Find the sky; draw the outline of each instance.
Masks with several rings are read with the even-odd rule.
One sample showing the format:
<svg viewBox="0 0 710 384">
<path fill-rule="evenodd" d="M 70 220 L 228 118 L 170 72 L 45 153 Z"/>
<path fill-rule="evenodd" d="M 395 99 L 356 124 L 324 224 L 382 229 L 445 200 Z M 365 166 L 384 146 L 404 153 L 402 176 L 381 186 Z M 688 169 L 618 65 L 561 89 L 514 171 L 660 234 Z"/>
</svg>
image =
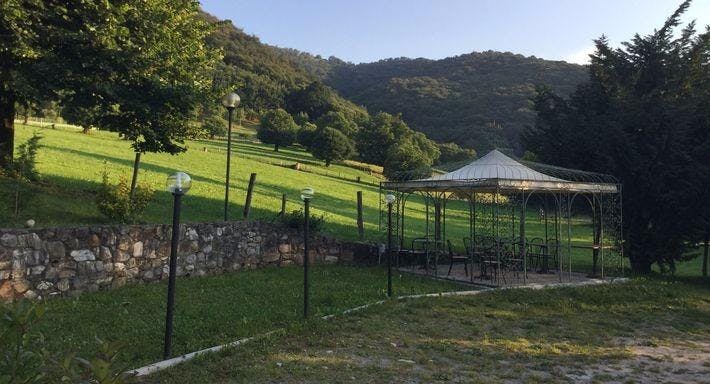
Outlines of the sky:
<svg viewBox="0 0 710 384">
<path fill-rule="evenodd" d="M 605 34 L 614 46 L 633 37 L 634 33 L 647 34 L 660 27 L 679 4 L 681 0 L 200 0 L 203 9 L 221 19 L 230 19 L 238 27 L 267 44 L 296 49 L 325 57 L 334 56 L 353 63 L 370 62 L 393 57 L 420 57 L 436 59 L 477 51 L 494 50 L 584 64 L 593 50 L 593 39 Z M 710 23 L 710 0 L 695 0 L 684 17 L 685 22 L 695 19 L 700 30 Z"/>
</svg>

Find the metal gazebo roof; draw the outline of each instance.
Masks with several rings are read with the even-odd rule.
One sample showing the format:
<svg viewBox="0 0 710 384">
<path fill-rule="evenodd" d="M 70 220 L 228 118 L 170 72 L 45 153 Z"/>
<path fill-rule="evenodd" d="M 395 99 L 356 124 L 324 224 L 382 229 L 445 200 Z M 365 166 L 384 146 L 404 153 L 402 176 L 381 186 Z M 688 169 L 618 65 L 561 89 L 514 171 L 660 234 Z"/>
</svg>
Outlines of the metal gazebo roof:
<svg viewBox="0 0 710 384">
<path fill-rule="evenodd" d="M 481 192 L 499 192 L 529 190 L 557 192 L 618 193 L 618 187 L 613 177 L 581 171 L 564 169 L 566 172 L 544 172 L 548 170 L 563 170 L 561 168 L 532 163 L 528 166 L 509 157 L 497 150 L 493 150 L 484 156 L 456 170 L 443 174 L 417 180 L 383 183 L 383 188 L 408 192 L 419 191 L 460 192 L 464 191 Z M 599 175 L 600 177 L 589 178 L 585 175 Z M 568 176 L 563 178 L 553 176 L 547 173 L 563 176 Z"/>
</svg>

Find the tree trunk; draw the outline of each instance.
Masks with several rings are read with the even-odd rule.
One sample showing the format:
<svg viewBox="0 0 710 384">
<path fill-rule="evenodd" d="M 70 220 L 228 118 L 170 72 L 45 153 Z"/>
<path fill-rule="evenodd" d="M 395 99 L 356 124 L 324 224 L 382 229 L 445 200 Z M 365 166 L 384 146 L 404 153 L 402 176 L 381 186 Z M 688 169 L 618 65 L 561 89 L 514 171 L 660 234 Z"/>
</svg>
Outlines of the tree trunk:
<svg viewBox="0 0 710 384">
<path fill-rule="evenodd" d="M 7 90 L 8 84 L 3 84 L 0 88 L 0 167 L 5 168 L 13 161 L 14 142 L 14 130 L 15 106 L 15 95 L 11 88 Z"/>
<path fill-rule="evenodd" d="M 83 126 L 82 129 L 82 133 L 85 134 L 89 134 L 90 130 L 90 126 L 86 125 L 88 126 Z"/>
<path fill-rule="evenodd" d="M 708 261 L 710 250 L 709 252 L 710 244 L 710 230 L 707 230 L 705 234 L 704 249 L 703 261 L 702 266 L 702 276 L 707 278 L 708 274 Z"/>
<path fill-rule="evenodd" d="M 275 145 L 274 147 L 274 151 L 277 152 L 279 151 L 279 145 Z"/>
<path fill-rule="evenodd" d="M 131 182 L 130 195 L 130 200 L 133 201 L 134 196 L 137 183 L 138 171 L 140 163 L 141 152 L 135 152 L 135 157 L 133 169 L 133 173 Z"/>
</svg>

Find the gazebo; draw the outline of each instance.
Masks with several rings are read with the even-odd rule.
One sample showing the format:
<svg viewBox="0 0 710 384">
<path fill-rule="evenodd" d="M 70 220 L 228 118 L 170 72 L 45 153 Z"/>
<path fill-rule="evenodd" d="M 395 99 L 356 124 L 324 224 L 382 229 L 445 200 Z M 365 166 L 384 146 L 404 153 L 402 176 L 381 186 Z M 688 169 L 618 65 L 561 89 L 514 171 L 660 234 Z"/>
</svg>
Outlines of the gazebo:
<svg viewBox="0 0 710 384">
<path fill-rule="evenodd" d="M 409 260 L 410 268 L 414 270 L 413 259 L 418 259 L 419 269 L 436 276 L 440 275 L 439 259 L 450 259 L 449 274 L 455 260 L 462 261 L 471 283 L 480 278 L 480 283 L 490 285 L 508 284 L 506 277 L 513 274 L 519 283 L 527 284 L 530 272 L 553 274 L 561 282 L 574 280 L 580 276 L 573 272 L 573 250 L 591 249 L 592 261 L 590 275 L 603 278 L 610 267 L 622 272 L 621 221 L 621 186 L 615 178 L 608 175 L 515 160 L 496 149 L 480 158 L 453 171 L 421 179 L 383 182 L 380 187 L 381 195 L 392 192 L 396 196 L 393 232 L 397 239 L 397 249 L 392 250 L 400 268 Z M 468 207 L 468 233 L 463 239 L 464 253 L 455 253 L 446 230 L 446 207 L 453 202 Z M 425 232 L 421 237 L 405 240 L 405 217 L 407 204 L 415 196 L 422 196 L 425 206 Z M 592 243 L 584 246 L 573 240 L 573 212 L 588 209 L 591 214 Z M 535 238 L 528 238 L 526 222 L 530 207 L 540 205 L 538 218 L 540 222 Z M 478 266 L 477 274 L 473 269 L 474 264 Z M 466 269 L 471 265 L 471 273 Z"/>
</svg>

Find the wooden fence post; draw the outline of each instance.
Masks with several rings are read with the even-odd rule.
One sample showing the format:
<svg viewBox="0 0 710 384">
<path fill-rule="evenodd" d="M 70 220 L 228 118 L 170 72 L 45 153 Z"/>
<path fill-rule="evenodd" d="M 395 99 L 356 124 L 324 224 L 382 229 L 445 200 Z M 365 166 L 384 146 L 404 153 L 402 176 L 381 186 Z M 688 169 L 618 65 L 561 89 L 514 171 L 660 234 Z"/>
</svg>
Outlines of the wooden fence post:
<svg viewBox="0 0 710 384">
<path fill-rule="evenodd" d="M 257 174 L 255 173 L 251 173 L 247 192 L 246 200 L 243 213 L 244 214 L 244 218 L 248 218 L 249 216 L 252 197 L 253 189 Z"/>
<path fill-rule="evenodd" d="M 283 195 L 282 193 L 281 210 L 279 216 L 282 218 L 284 218 L 286 213 L 286 207 L 287 199 L 287 195 L 284 193 Z"/>
<path fill-rule="evenodd" d="M 364 233 L 363 212 L 362 195 L 362 191 L 357 191 L 357 223 L 359 236 L 360 240 L 364 240 Z"/>
</svg>

